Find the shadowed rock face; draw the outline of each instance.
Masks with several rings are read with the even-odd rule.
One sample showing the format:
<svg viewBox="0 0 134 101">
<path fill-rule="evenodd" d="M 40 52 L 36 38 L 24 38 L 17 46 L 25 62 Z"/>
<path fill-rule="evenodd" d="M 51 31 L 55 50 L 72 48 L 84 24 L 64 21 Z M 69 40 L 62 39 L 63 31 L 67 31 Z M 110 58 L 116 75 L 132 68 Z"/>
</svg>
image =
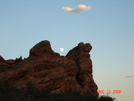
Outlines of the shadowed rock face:
<svg viewBox="0 0 134 101">
<path fill-rule="evenodd" d="M 12 85 L 18 88 L 25 88 L 27 82 L 32 82 L 34 86 L 35 86 L 41 89 L 42 88 L 50 88 L 52 89 L 51 93 L 58 93 L 66 91 L 71 89 L 75 91 L 80 91 L 82 95 L 83 94 L 93 94 L 97 96 L 98 96 L 97 89 L 98 89 L 92 77 L 92 61 L 91 61 L 89 53 L 92 48 L 93 47 L 89 44 L 79 43 L 76 47 L 69 51 L 67 55 L 65 56 L 61 56 L 57 53 L 54 52 L 51 48 L 50 42 L 48 41 L 41 41 L 41 42 L 35 45 L 30 51 L 29 57 L 19 63 L 14 65 L 14 68 L 9 71 L 4 72 L 0 73 L 0 82 L 7 82 Z"/>
<path fill-rule="evenodd" d="M 7 65 L 7 64 L 3 57 L 0 55 L 0 64 L 1 66 L 6 65 Z"/>
</svg>

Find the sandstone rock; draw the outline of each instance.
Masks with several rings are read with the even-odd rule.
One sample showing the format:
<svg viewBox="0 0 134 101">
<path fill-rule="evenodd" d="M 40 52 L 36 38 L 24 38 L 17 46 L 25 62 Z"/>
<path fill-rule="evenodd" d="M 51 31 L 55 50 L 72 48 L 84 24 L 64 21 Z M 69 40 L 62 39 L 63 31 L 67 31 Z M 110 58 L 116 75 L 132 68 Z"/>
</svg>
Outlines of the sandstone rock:
<svg viewBox="0 0 134 101">
<path fill-rule="evenodd" d="M 90 44 L 87 44 L 81 43 L 70 51 L 69 52 L 67 55 L 68 56 L 61 56 L 57 53 L 54 52 L 51 48 L 50 42 L 48 41 L 41 41 L 41 42 L 37 44 L 30 50 L 30 54 L 29 57 L 19 63 L 14 65 L 15 67 L 11 70 L 0 74 L 0 83 L 2 82 L 6 82 L 18 88 L 26 88 L 26 83 L 28 82 L 32 82 L 32 84 L 40 89 L 45 88 L 50 88 L 52 89 L 51 93 L 60 93 L 61 91 L 64 92 L 71 89 L 75 91 L 79 91 L 83 94 L 90 94 L 90 93 L 95 95 L 98 96 L 97 90 L 97 86 L 94 82 L 93 78 L 92 77 L 92 62 L 88 53 L 90 52 L 91 48 L 92 48 Z"/>
<path fill-rule="evenodd" d="M 35 45 L 30 51 L 30 56 L 42 55 L 44 53 L 55 54 L 55 53 L 51 48 L 50 42 L 46 40 L 42 41 Z"/>
<path fill-rule="evenodd" d="M 7 64 L 3 57 L 0 55 L 0 64 L 1 66 L 6 65 L 7 65 Z"/>
<path fill-rule="evenodd" d="M 5 60 L 7 64 L 11 65 L 14 64 L 15 60 L 11 59 L 7 60 Z"/>
<path fill-rule="evenodd" d="M 81 92 L 84 94 L 88 94 L 90 93 L 95 95 L 98 96 L 97 90 L 98 88 L 96 84 L 94 82 L 92 75 L 92 61 L 91 61 L 89 53 L 92 48 L 92 47 L 89 43 L 85 44 L 83 43 L 79 43 L 78 46 L 77 46 L 71 50 L 70 50 L 66 56 L 67 57 L 71 57 L 76 63 L 78 68 L 78 72 L 76 78 L 78 82 L 82 87 L 83 91 Z"/>
</svg>

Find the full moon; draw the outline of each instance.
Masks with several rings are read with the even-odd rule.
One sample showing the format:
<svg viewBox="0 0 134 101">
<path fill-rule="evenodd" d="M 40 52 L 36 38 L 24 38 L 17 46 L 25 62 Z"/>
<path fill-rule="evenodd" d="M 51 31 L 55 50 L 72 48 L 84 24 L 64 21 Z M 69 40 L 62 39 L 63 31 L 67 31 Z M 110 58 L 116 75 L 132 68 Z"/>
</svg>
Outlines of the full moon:
<svg viewBox="0 0 134 101">
<path fill-rule="evenodd" d="M 60 52 L 63 52 L 65 50 L 62 48 L 60 48 Z"/>
</svg>

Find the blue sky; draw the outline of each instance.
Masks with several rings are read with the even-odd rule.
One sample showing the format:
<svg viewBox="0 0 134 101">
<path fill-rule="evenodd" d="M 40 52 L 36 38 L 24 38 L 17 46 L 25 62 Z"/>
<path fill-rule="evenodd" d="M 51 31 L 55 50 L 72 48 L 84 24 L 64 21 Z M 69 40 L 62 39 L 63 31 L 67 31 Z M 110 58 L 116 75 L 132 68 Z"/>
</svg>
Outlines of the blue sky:
<svg viewBox="0 0 134 101">
<path fill-rule="evenodd" d="M 0 0 L 0 55 L 7 59 L 14 59 L 21 56 L 24 57 L 28 57 L 30 48 L 31 48 L 37 43 L 43 40 L 49 40 L 51 43 L 52 49 L 56 52 L 60 53 L 62 55 L 66 55 L 68 51 L 79 43 L 79 42 L 90 43 L 93 47 L 92 51 L 90 52 L 93 63 L 93 75 L 94 79 L 98 86 L 100 90 L 122 90 L 122 94 L 110 94 L 111 96 L 116 97 L 118 101 L 132 101 L 134 92 L 134 31 L 134 0 L 56 0 L 52 1 L 40 0 Z M 91 9 L 77 13 L 69 12 L 64 10 L 63 7 L 77 8 L 81 4 L 92 7 Z M 64 48 L 64 52 L 61 53 L 59 50 L 62 46 Z M 126 76 L 130 76 L 127 79 Z"/>
</svg>

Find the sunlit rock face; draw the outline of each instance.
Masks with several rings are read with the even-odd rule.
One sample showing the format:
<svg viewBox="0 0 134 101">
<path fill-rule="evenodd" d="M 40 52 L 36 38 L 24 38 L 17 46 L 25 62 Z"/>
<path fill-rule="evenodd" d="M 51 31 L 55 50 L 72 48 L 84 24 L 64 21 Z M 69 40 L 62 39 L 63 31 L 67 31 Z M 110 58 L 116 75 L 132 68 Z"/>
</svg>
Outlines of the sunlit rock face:
<svg viewBox="0 0 134 101">
<path fill-rule="evenodd" d="M 31 82 L 32 84 L 40 89 L 45 88 L 50 88 L 52 89 L 51 93 L 57 93 L 64 92 L 68 90 L 79 91 L 83 94 L 92 94 L 98 97 L 97 86 L 94 82 L 92 75 L 92 61 L 91 61 L 89 53 L 92 48 L 92 47 L 89 43 L 85 44 L 83 43 L 79 43 L 78 45 L 68 52 L 66 56 L 60 56 L 59 53 L 55 53 L 52 49 L 49 41 L 45 40 L 40 42 L 30 49 L 29 56 L 29 57 L 18 63 L 13 65 L 13 68 L 7 71 L 0 73 L 0 82 L 6 82 L 18 88 L 26 88 L 26 84 L 27 82 Z"/>
<path fill-rule="evenodd" d="M 76 64 L 78 69 L 78 74 L 77 72 L 76 78 L 77 82 L 81 85 L 82 89 L 82 93 L 85 94 L 90 94 L 88 93 L 98 96 L 97 90 L 98 88 L 93 79 L 92 70 L 92 61 L 91 61 L 89 52 L 91 51 L 92 47 L 89 43 L 84 44 L 83 42 L 81 43 L 79 43 L 78 46 L 75 47 L 71 50 L 70 50 L 66 56 L 67 57 L 72 58 L 72 60 L 74 60 Z"/>
</svg>

